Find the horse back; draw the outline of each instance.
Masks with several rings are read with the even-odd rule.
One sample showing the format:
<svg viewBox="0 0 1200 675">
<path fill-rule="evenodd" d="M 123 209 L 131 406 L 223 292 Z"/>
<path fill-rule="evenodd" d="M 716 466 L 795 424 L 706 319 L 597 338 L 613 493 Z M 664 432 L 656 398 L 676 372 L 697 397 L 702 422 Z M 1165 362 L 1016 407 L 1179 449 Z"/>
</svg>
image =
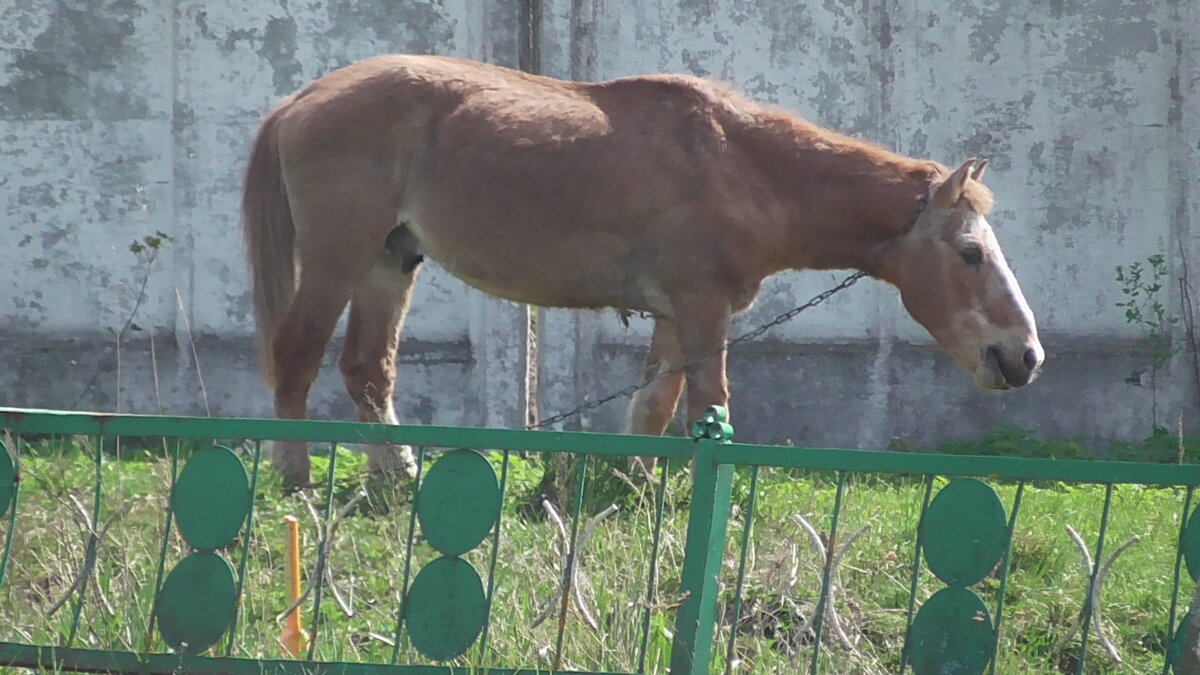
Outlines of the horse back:
<svg viewBox="0 0 1200 675">
<path fill-rule="evenodd" d="M 331 177 L 358 171 L 374 180 L 384 176 L 397 220 L 409 224 L 426 254 L 469 283 L 503 297 L 542 304 L 574 306 L 639 305 L 627 289 L 661 272 L 663 260 L 677 261 L 679 269 L 697 264 L 676 255 L 682 247 L 738 235 L 742 249 L 754 241 L 729 223 L 757 208 L 746 183 L 754 179 L 725 132 L 725 123 L 741 114 L 737 96 L 713 83 L 684 76 L 645 76 L 598 83 L 565 82 L 459 59 L 401 55 L 372 58 L 321 78 L 280 106 L 280 146 L 289 183 L 306 183 L 317 191 Z M 382 243 L 387 232 L 371 235 Z"/>
</svg>

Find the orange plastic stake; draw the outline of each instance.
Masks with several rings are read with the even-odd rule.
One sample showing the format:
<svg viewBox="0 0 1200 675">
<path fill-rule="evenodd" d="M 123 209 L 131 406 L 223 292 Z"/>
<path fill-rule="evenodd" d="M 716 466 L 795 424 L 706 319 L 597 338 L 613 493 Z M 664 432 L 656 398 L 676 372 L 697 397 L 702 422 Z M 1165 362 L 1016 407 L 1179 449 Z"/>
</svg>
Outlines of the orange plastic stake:
<svg viewBox="0 0 1200 675">
<path fill-rule="evenodd" d="M 295 516 L 288 516 L 284 519 L 288 534 L 288 577 L 289 589 L 288 596 L 289 606 L 299 602 L 301 595 L 301 577 L 299 521 Z M 281 638 L 284 655 L 293 658 L 300 658 L 307 648 L 308 634 L 302 629 L 301 608 L 297 606 L 286 618 L 286 622 Z"/>
</svg>

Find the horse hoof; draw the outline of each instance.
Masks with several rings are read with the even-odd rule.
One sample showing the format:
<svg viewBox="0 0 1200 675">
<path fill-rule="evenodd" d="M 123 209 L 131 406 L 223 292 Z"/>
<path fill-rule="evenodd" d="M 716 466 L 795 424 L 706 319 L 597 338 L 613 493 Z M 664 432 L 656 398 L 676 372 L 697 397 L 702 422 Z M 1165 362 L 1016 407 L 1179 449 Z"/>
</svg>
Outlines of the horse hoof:
<svg viewBox="0 0 1200 675">
<path fill-rule="evenodd" d="M 294 441 L 277 441 L 272 443 L 271 448 L 272 462 L 281 476 L 285 486 L 300 488 L 307 486 L 310 482 L 310 470 L 311 466 L 306 443 Z"/>
<path fill-rule="evenodd" d="M 644 479 L 647 483 L 651 483 L 655 482 L 655 476 L 657 469 L 657 457 L 631 457 L 629 460 L 629 471 L 635 480 Z"/>
<path fill-rule="evenodd" d="M 390 446 L 371 446 L 369 450 L 370 459 L 368 465 L 368 470 L 373 474 L 379 474 L 410 479 L 415 479 L 417 471 L 416 463 L 411 446 L 406 445 Z"/>
</svg>

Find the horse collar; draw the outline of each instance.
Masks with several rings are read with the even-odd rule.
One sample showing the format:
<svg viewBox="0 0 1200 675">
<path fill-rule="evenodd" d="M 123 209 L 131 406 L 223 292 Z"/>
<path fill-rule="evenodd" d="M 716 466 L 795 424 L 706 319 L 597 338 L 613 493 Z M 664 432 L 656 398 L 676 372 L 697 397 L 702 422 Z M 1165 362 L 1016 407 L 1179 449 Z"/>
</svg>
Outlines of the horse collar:
<svg viewBox="0 0 1200 675">
<path fill-rule="evenodd" d="M 915 211 L 911 217 L 897 234 L 892 237 L 890 241 L 894 241 L 908 234 L 915 226 L 920 217 L 928 206 L 930 198 L 928 192 L 921 195 Z"/>
<path fill-rule="evenodd" d="M 916 224 L 928 205 L 930 196 L 925 192 L 921 197 L 913 214 L 900 230 L 886 240 L 865 267 L 860 270 L 859 275 L 875 277 L 874 270 L 879 260 L 906 235 L 913 230 Z"/>
</svg>

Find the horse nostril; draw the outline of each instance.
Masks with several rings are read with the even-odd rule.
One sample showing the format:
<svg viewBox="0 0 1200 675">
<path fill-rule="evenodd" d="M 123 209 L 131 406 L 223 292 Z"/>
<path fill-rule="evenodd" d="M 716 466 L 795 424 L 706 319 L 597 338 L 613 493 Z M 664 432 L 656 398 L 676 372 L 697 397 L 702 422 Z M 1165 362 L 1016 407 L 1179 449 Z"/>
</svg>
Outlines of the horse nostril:
<svg viewBox="0 0 1200 675">
<path fill-rule="evenodd" d="M 1028 369 L 1032 371 L 1039 363 L 1039 356 L 1036 350 L 1031 348 L 1026 350 L 1023 356 L 1023 362 Z"/>
</svg>

